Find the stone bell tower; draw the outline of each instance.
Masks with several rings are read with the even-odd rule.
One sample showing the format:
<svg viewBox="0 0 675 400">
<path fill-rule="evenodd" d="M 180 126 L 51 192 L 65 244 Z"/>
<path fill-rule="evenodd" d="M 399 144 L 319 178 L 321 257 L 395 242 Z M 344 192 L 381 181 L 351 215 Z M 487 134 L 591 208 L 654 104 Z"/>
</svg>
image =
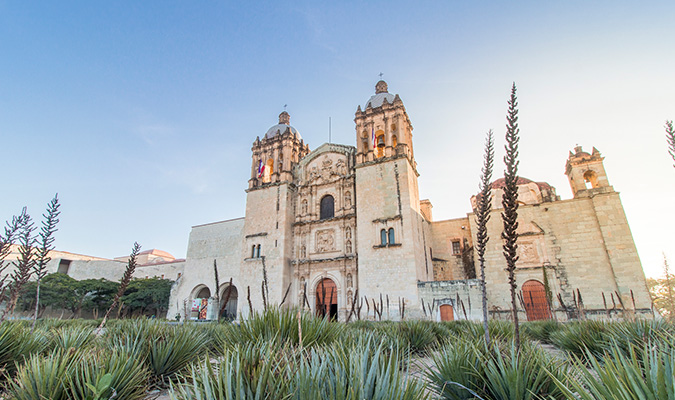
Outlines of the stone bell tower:
<svg viewBox="0 0 675 400">
<path fill-rule="evenodd" d="M 290 125 L 290 115 L 285 111 L 279 115 L 279 123 L 269 128 L 262 138 L 257 137 L 252 146 L 251 174 L 247 191 L 246 212 L 241 253 L 241 287 L 250 287 L 252 291 L 259 294 L 251 296 L 254 309 L 262 309 L 263 303 L 260 289 L 266 273 L 269 296 L 266 300 L 270 304 L 281 303 L 283 292 L 292 280 L 291 260 L 292 254 L 292 224 L 294 220 L 294 208 L 296 192 L 293 171 L 300 159 L 309 153 L 309 146 L 305 144 L 298 131 Z"/>
<path fill-rule="evenodd" d="M 359 104 L 354 120 L 356 125 L 357 139 L 357 164 L 391 157 L 404 156 L 410 160 L 412 165 L 416 168 L 416 164 L 414 160 L 412 140 L 412 132 L 413 128 L 404 106 L 398 94 L 394 95 L 389 93 L 387 83 L 381 80 L 376 85 L 376 92 L 366 104 L 364 111 Z"/>
<path fill-rule="evenodd" d="M 433 273 L 429 249 L 431 236 L 429 226 L 420 212 L 420 204 L 417 179 L 418 174 L 414 157 L 412 135 L 412 125 L 400 97 L 389 93 L 386 81 L 380 81 L 376 83 L 375 94 L 366 102 L 364 110 L 359 106 L 355 115 L 357 147 L 356 155 L 357 235 L 359 293 L 369 298 L 379 298 L 380 294 L 395 302 L 397 298 L 405 301 L 406 315 L 422 312 L 417 289 L 417 282 L 432 279 Z"/>
<path fill-rule="evenodd" d="M 252 146 L 252 158 L 251 177 L 249 181 L 249 189 L 272 183 L 293 181 L 292 170 L 302 157 L 309 153 L 309 146 L 305 144 L 297 130 L 290 125 L 290 115 L 284 110 L 279 116 L 279 123 L 269 128 L 263 138 L 257 137 Z"/>
<path fill-rule="evenodd" d="M 570 152 L 566 165 L 565 175 L 567 175 L 574 197 L 586 197 L 593 194 L 601 193 L 614 192 L 613 188 L 609 183 L 603 163 L 604 157 L 602 157 L 599 151 L 594 147 L 591 154 L 583 151 L 581 146 L 575 146 L 574 153 Z"/>
</svg>

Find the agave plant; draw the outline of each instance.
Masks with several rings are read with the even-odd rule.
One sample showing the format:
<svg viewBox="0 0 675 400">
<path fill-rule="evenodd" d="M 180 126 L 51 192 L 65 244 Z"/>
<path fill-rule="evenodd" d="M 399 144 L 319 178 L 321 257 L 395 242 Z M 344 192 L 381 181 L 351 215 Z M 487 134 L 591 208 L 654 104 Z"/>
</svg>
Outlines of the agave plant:
<svg viewBox="0 0 675 400">
<path fill-rule="evenodd" d="M 566 324 L 564 328 L 550 334 L 550 341 L 559 348 L 569 353 L 582 358 L 589 354 L 602 354 L 607 340 L 607 335 L 608 325 L 600 321 L 586 321 Z"/>
<path fill-rule="evenodd" d="M 432 388 L 442 399 L 457 400 L 473 399 L 477 395 L 476 391 L 482 391 L 483 387 L 482 370 L 483 361 L 480 356 L 483 355 L 473 342 L 459 340 L 452 343 L 448 343 L 432 356 L 434 368 L 426 369 L 426 377 Z"/>
<path fill-rule="evenodd" d="M 77 349 L 83 349 L 93 344 L 95 337 L 92 328 L 79 326 L 64 326 L 52 332 L 49 336 L 49 347 L 55 349 L 68 350 L 72 348 Z"/>
<path fill-rule="evenodd" d="M 19 400 L 42 400 L 46 399 L 55 400 L 68 399 L 67 386 L 67 377 L 79 353 L 72 351 L 66 352 L 58 350 L 46 356 L 35 354 L 31 355 L 23 365 L 19 366 L 15 377 L 8 383 L 6 388 L 9 398 Z"/>
<path fill-rule="evenodd" d="M 78 400 L 118 399 L 139 400 L 145 398 L 149 374 L 142 361 L 120 350 L 91 353 L 74 365 L 71 373 L 67 375 L 70 398 Z"/>
<path fill-rule="evenodd" d="M 552 320 L 546 320 L 542 321 L 533 321 L 522 324 L 523 332 L 532 338 L 539 341 L 543 343 L 552 343 L 550 337 L 551 334 L 561 329 L 563 325 L 556 321 Z"/>
<path fill-rule="evenodd" d="M 648 400 L 675 400 L 675 346 L 660 347 L 655 343 L 648 343 L 642 347 L 630 346 L 628 353 L 621 347 L 615 343 L 610 349 L 606 357 L 601 358 L 589 351 L 586 356 L 587 364 L 577 357 L 574 362 L 575 368 L 567 374 L 567 380 L 556 379 L 556 383 L 567 399 L 584 400 L 606 399 L 621 400 L 643 399 Z"/>
<path fill-rule="evenodd" d="M 239 328 L 231 331 L 233 343 L 246 343 L 252 341 L 277 339 L 284 343 L 290 343 L 294 345 L 299 345 L 300 339 L 298 325 L 298 311 L 273 308 L 261 313 L 254 312 L 247 320 L 242 322 Z M 337 339 L 344 330 L 344 325 L 325 318 L 320 318 L 301 312 L 300 323 L 302 334 L 302 344 L 305 348 L 320 344 L 330 343 Z"/>
<path fill-rule="evenodd" d="M 10 375 L 16 370 L 16 363 L 21 362 L 26 358 L 34 354 L 40 354 L 47 348 L 47 340 L 43 332 L 37 331 L 32 334 L 23 324 L 18 324 L 14 322 L 6 321 L 0 324 L 0 382 L 3 378 L 3 372 Z"/>
<path fill-rule="evenodd" d="M 526 343 L 522 345 L 519 352 L 513 342 L 505 350 L 493 345 L 491 356 L 487 358 L 483 371 L 484 375 L 484 392 L 487 398 L 498 400 L 530 400 L 543 398 L 550 399 L 564 399 L 563 393 L 555 382 L 564 378 L 565 365 L 550 356 L 539 348 Z"/>
<path fill-rule="evenodd" d="M 284 355 L 261 342 L 238 346 L 233 350 L 228 350 L 218 364 L 207 358 L 201 364 L 191 366 L 188 374 L 178 376 L 178 383 L 172 386 L 170 392 L 171 399 L 187 400 L 192 399 L 231 400 L 249 400 L 283 399 L 289 397 L 288 388 L 288 381 L 282 374 L 286 360 Z"/>
</svg>

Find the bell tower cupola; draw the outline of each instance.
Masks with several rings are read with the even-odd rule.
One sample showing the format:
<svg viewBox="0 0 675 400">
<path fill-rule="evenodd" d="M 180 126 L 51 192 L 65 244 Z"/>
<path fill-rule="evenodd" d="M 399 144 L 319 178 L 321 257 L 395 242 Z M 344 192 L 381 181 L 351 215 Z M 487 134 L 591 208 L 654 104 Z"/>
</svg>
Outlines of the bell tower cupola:
<svg viewBox="0 0 675 400">
<path fill-rule="evenodd" d="M 260 187 L 275 183 L 293 181 L 293 169 L 300 159 L 309 153 L 309 146 L 305 144 L 297 129 L 290 125 L 290 114 L 284 110 L 279 116 L 279 123 L 269 128 L 262 138 L 257 137 L 252 146 L 252 156 L 251 177 L 249 181 L 249 189 Z"/>
<path fill-rule="evenodd" d="M 415 167 L 413 152 L 412 135 L 413 128 L 404 106 L 398 94 L 394 95 L 388 92 L 388 84 L 381 79 L 375 86 L 375 94 L 367 101 L 363 110 L 360 105 L 356 112 L 354 121 L 356 126 L 357 144 L 357 151 L 356 160 L 357 164 L 368 162 L 376 162 L 401 157 L 407 157 Z"/>
<path fill-rule="evenodd" d="M 603 164 L 604 157 L 602 157 L 599 151 L 594 147 L 591 154 L 584 151 L 581 146 L 575 146 L 574 153 L 570 151 L 566 166 L 565 174 L 567 175 L 574 197 L 587 197 L 599 193 L 614 192 L 613 188 L 609 183 Z"/>
</svg>

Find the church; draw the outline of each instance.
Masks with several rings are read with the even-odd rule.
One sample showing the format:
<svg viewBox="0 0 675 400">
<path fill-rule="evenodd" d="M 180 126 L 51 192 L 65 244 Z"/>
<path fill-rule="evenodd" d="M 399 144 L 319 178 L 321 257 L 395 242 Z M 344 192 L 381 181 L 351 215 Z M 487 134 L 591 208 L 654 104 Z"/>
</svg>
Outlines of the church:
<svg viewBox="0 0 675 400">
<path fill-rule="evenodd" d="M 312 151 L 292 125 L 287 111 L 280 114 L 278 122 L 253 141 L 245 217 L 192 227 L 186 259 L 173 267 L 182 269 L 171 295 L 168 316 L 191 319 L 242 318 L 269 305 L 304 308 L 338 320 L 424 318 L 435 320 L 480 319 L 482 315 L 480 281 L 476 279 L 478 266 L 472 251 L 477 227 L 473 212 L 452 220 L 433 221 L 431 201 L 420 199 L 411 120 L 399 95 L 390 94 L 385 81 L 377 82 L 374 95 L 355 114 L 355 145 L 325 143 Z M 652 318 L 651 303 L 643 271 L 618 193 L 609 183 L 600 152 L 595 148 L 589 153 L 576 146 L 564 166 L 574 197 L 562 201 L 553 186 L 521 177 L 519 181 L 519 258 L 516 273 L 519 295 L 518 308 L 523 320 L 580 318 L 622 318 L 629 314 Z M 487 229 L 490 237 L 486 254 L 486 281 L 490 317 L 508 319 L 511 307 L 505 260 L 502 254 L 500 207 L 504 183 L 502 178 L 492 182 L 493 194 L 492 215 Z M 213 263 L 218 268 L 219 284 L 217 288 Z"/>
</svg>

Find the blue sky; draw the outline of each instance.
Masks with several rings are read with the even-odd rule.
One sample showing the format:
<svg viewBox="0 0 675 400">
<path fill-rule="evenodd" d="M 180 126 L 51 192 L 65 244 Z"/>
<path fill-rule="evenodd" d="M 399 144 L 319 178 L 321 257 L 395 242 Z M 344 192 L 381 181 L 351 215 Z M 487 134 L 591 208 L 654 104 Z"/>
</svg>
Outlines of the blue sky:
<svg viewBox="0 0 675 400">
<path fill-rule="evenodd" d="M 8 219 L 25 205 L 37 216 L 56 191 L 61 197 L 63 213 L 56 244 L 62 250 L 106 257 L 126 255 L 134 241 L 184 257 L 190 226 L 243 216 L 252 141 L 274 124 L 286 103 L 292 122 L 312 149 L 327 141 L 330 116 L 334 142 L 354 144 L 353 112 L 369 98 L 382 71 L 391 91 L 401 95 L 414 126 L 415 155 L 419 166 L 421 197 L 432 199 L 435 220 L 464 216 L 470 209 L 469 197 L 477 190 L 484 132 L 495 129 L 501 160 L 507 99 L 512 81 L 518 83 L 521 121 L 521 176 L 553 184 L 564 199 L 572 196 L 563 170 L 568 152 L 578 143 L 588 150 L 595 146 L 603 153 L 610 182 L 620 194 L 647 275 L 659 274 L 664 250 L 675 263 L 675 210 L 669 206 L 675 196 L 675 169 L 666 149 L 663 128 L 665 119 L 675 119 L 674 2 L 591 2 L 349 2 L 24 2 L 0 0 L 0 125 L 2 185 L 0 219 Z"/>
</svg>

